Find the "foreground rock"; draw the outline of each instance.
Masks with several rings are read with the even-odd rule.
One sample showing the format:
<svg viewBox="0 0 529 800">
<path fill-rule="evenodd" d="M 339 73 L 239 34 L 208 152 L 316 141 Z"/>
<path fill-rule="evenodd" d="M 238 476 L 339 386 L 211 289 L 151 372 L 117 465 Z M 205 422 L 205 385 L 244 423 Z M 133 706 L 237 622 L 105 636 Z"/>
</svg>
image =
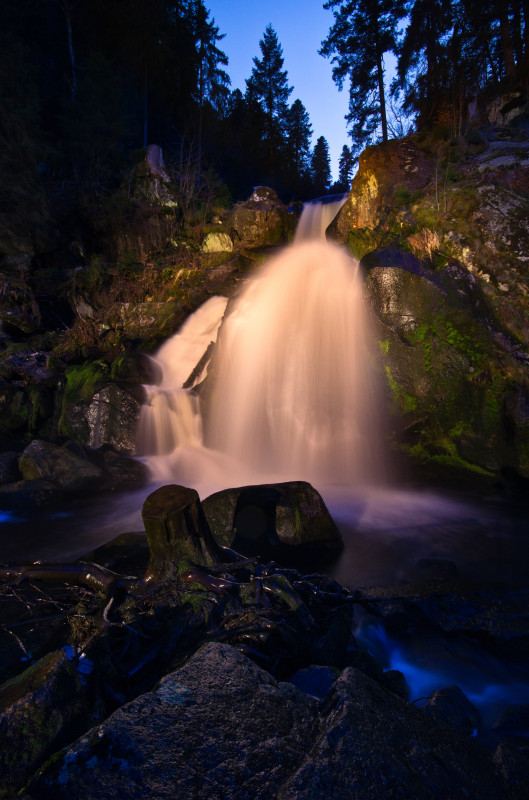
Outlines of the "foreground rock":
<svg viewBox="0 0 529 800">
<path fill-rule="evenodd" d="M 328 800 L 332 798 L 363 800 L 386 797 L 428 800 L 461 796 L 483 800 L 529 797 L 528 788 L 509 781 L 497 771 L 493 759 L 467 739 L 431 722 L 422 712 L 409 705 L 354 668 L 345 669 L 321 704 L 292 685 L 279 682 L 227 644 L 212 643 L 202 648 L 184 667 L 165 677 L 154 691 L 138 697 L 64 751 L 29 787 L 24 797 L 106 800 L 110 797 L 196 800 L 251 798 L 294 800 Z"/>
<path fill-rule="evenodd" d="M 244 245 L 252 247 L 285 243 L 293 233 L 297 219 L 294 215 L 289 213 L 282 203 L 274 190 L 267 187 L 260 186 L 255 188 L 252 194 L 246 201 L 236 204 L 228 219 L 227 224 L 231 231 L 233 239 Z"/>
<path fill-rule="evenodd" d="M 343 546 L 340 534 L 319 493 L 307 482 L 293 481 L 279 484 L 268 484 L 223 490 L 212 495 L 203 501 L 204 512 L 214 536 L 222 546 L 230 547 L 246 555 L 255 555 L 282 560 L 316 557 L 323 558 L 338 554 Z"/>
</svg>

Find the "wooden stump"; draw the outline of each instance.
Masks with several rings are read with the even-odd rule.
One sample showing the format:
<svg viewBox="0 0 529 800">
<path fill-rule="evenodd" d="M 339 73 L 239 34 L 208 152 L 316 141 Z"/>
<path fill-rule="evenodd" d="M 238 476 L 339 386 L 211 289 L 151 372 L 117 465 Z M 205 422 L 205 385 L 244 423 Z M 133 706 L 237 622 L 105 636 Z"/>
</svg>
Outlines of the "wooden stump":
<svg viewBox="0 0 529 800">
<path fill-rule="evenodd" d="M 158 578 L 184 564 L 192 564 L 210 566 L 222 560 L 221 552 L 212 535 L 201 505 L 198 493 L 193 489 L 177 485 L 168 485 L 160 488 L 147 497 L 142 510 L 142 515 L 150 552 L 148 574 Z"/>
</svg>

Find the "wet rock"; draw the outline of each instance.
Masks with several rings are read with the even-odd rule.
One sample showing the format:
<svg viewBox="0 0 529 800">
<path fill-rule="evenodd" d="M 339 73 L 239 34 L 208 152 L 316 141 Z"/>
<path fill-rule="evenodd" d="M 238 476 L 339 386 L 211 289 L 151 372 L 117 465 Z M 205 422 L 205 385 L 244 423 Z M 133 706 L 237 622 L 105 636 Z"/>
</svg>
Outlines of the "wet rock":
<svg viewBox="0 0 529 800">
<path fill-rule="evenodd" d="M 482 721 L 480 713 L 469 700 L 461 689 L 457 686 L 451 686 L 435 691 L 422 707 L 423 712 L 432 716 L 440 723 L 446 723 L 462 734 L 468 736 L 476 735 L 482 729 Z"/>
<path fill-rule="evenodd" d="M 232 230 L 234 238 L 246 245 L 251 246 L 278 244 L 285 242 L 294 229 L 296 220 L 281 202 L 274 190 L 261 186 L 255 188 L 251 196 L 246 201 L 236 204 L 227 221 L 227 227 Z"/>
<path fill-rule="evenodd" d="M 410 692 L 405 675 L 398 670 L 388 670 L 383 673 L 380 683 L 387 689 L 405 701 L 409 700 L 409 696 Z"/>
<path fill-rule="evenodd" d="M 330 556 L 339 552 L 343 546 L 340 534 L 319 493 L 307 482 L 287 482 L 279 484 L 268 484 L 230 489 L 215 493 L 203 501 L 203 508 L 214 536 L 221 545 L 234 548 L 238 552 L 250 555 L 256 554 L 276 558 Z"/>
<path fill-rule="evenodd" d="M 20 454 L 16 452 L 8 452 L 0 453 L 0 484 L 13 483 L 17 481 L 22 477 L 18 467 L 18 461 Z"/>
<path fill-rule="evenodd" d="M 150 553 L 149 574 L 160 577 L 177 571 L 187 564 L 211 565 L 220 557 L 220 550 L 212 535 L 201 505 L 198 494 L 195 490 L 175 485 L 167 485 L 150 494 L 143 505 L 142 516 L 145 527 Z"/>
<path fill-rule="evenodd" d="M 64 498 L 64 493 L 58 485 L 48 480 L 35 479 L 37 480 L 23 480 L 0 486 L 0 509 L 12 510 L 26 514 L 42 510 L 52 509 L 58 507 Z"/>
<path fill-rule="evenodd" d="M 21 386 L 10 384 L 4 381 L 0 381 L 0 432 L 6 432 L 17 431 L 24 428 L 27 430 L 30 414 L 30 403 L 26 392 Z"/>
<path fill-rule="evenodd" d="M 73 666 L 62 650 L 47 655 L 20 675 L 0 685 L 0 796 L 13 798 L 16 789 L 25 783 L 44 760 L 68 741 L 68 737 L 77 734 L 76 723 L 80 716 L 86 714 L 86 700 L 83 688 Z"/>
<path fill-rule="evenodd" d="M 74 800 L 90 796 L 94 800 L 102 800 L 113 796 L 170 798 L 206 800 L 216 796 L 228 800 L 284 798 L 290 800 L 327 800 L 331 797 L 346 800 L 365 800 L 392 796 L 418 800 L 465 796 L 473 800 L 521 799 L 529 794 L 497 775 L 492 758 L 471 741 L 444 727 L 435 726 L 425 715 L 352 668 L 345 669 L 321 704 L 290 684 L 280 683 L 227 644 L 210 643 L 197 652 L 186 665 L 163 679 L 156 690 L 131 701 L 58 755 L 26 789 L 26 800 Z"/>
<path fill-rule="evenodd" d="M 149 480 L 150 476 L 149 470 L 146 465 L 141 462 L 134 459 L 112 451 L 107 451 L 104 455 L 104 467 L 106 471 L 110 475 L 110 480 L 105 482 L 105 488 L 114 491 L 124 491 L 139 488 L 147 484 Z"/>
<path fill-rule="evenodd" d="M 85 459 L 80 458 L 65 447 L 61 447 L 42 440 L 34 440 L 25 449 L 19 459 L 19 468 L 25 480 L 42 480 L 51 482 L 66 492 L 76 492 L 83 489 L 89 489 L 97 487 L 100 483 L 103 476 L 102 470 Z"/>
</svg>

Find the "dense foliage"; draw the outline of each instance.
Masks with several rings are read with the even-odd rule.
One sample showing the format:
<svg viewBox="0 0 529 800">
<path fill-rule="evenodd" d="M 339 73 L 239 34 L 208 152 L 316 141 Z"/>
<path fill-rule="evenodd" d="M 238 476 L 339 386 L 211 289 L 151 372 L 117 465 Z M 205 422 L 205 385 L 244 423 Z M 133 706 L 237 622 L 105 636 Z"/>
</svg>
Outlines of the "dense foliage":
<svg viewBox="0 0 529 800">
<path fill-rule="evenodd" d="M 438 124 L 446 126 L 452 136 L 460 135 L 466 120 L 466 111 L 469 102 L 503 90 L 519 90 L 527 102 L 529 66 L 529 4 L 527 0 L 495 0 L 488 4 L 467 0 L 372 0 L 368 5 L 355 0 L 327 0 L 323 7 L 333 11 L 333 22 L 319 52 L 332 60 L 334 80 L 340 88 L 348 84 L 350 97 L 348 121 L 351 125 L 352 153 L 358 154 L 367 143 L 388 139 L 387 82 L 384 65 L 384 54 L 393 53 L 397 60 L 397 73 L 391 87 L 391 95 L 402 103 L 402 111 L 423 128 Z"/>
</svg>

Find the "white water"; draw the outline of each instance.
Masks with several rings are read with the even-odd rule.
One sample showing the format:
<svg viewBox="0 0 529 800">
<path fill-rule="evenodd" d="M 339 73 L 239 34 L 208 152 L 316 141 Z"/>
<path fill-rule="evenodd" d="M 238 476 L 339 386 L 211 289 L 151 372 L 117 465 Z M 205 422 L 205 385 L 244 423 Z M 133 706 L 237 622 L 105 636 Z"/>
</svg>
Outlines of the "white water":
<svg viewBox="0 0 529 800">
<path fill-rule="evenodd" d="M 138 441 L 156 479 L 203 481 L 208 475 L 214 487 L 277 479 L 304 479 L 320 484 L 366 484 L 376 479 L 379 467 L 380 439 L 376 398 L 369 347 L 369 327 L 359 266 L 343 248 L 321 237 L 343 202 L 343 198 L 333 203 L 306 205 L 295 242 L 269 261 L 247 285 L 221 327 L 215 358 L 215 382 L 208 403 L 208 413 L 203 420 L 196 394 L 180 388 L 214 335 L 227 301 L 214 297 L 187 322 L 183 329 L 163 346 L 155 358 L 163 373 L 161 385 L 147 388 L 148 399 L 141 415 Z"/>
</svg>

